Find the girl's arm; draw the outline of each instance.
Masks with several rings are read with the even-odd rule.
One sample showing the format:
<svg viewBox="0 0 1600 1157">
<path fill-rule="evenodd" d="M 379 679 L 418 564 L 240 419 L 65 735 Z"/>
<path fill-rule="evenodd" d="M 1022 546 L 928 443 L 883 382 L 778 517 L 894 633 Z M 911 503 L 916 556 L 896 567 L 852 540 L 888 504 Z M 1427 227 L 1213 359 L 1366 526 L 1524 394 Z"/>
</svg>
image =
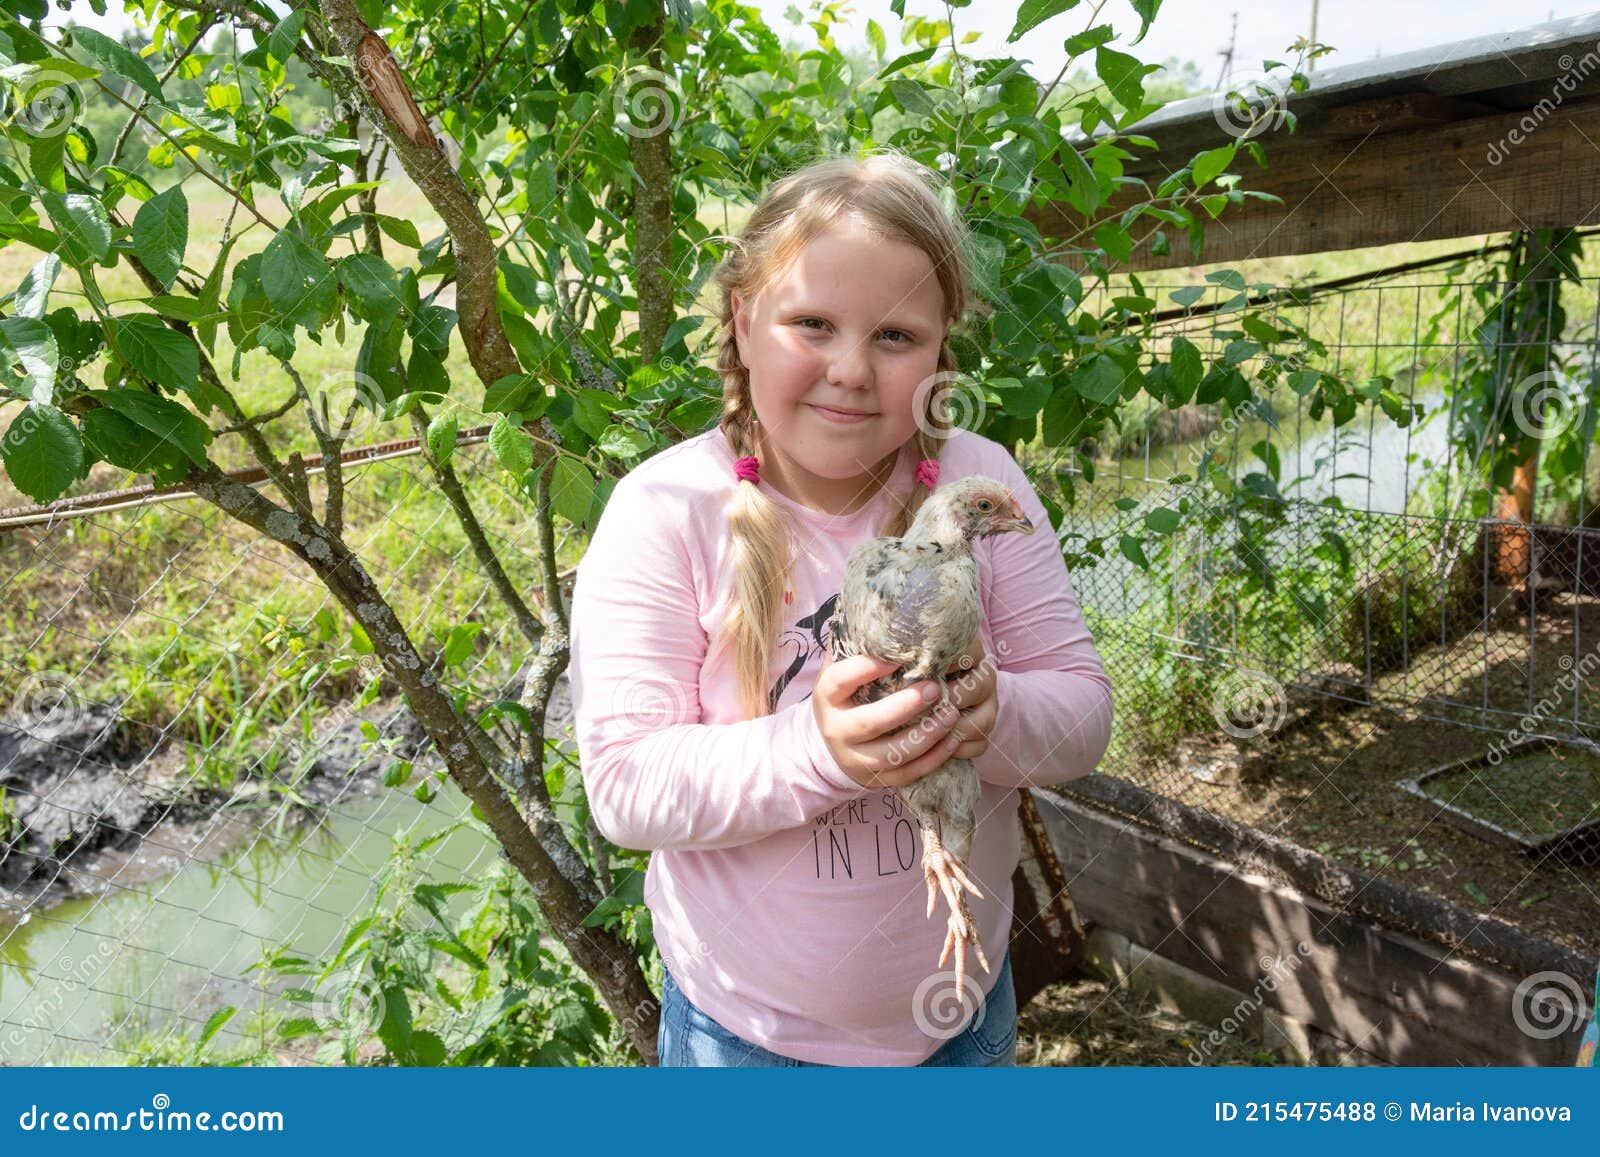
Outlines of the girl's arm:
<svg viewBox="0 0 1600 1157">
<path fill-rule="evenodd" d="M 687 499 L 679 493 L 659 502 L 630 476 L 617 484 L 578 570 L 571 611 L 571 681 L 577 742 L 588 801 L 597 826 L 606 837 L 624 848 L 703 850 L 734 846 L 807 823 L 826 810 L 861 795 L 864 790 L 841 770 L 819 732 L 811 702 L 804 700 L 769 716 L 726 724 L 703 724 L 698 681 L 709 641 L 701 625 L 690 548 L 682 530 Z M 702 569 L 713 570 L 717 560 L 703 560 Z"/>
<path fill-rule="evenodd" d="M 1006 534 L 987 540 L 992 546 L 989 586 L 983 591 L 991 661 L 996 665 L 997 716 L 985 752 L 973 760 L 981 780 L 1008 787 L 1053 785 L 1089 774 L 1104 754 L 1110 739 L 1113 711 L 1112 688 L 1082 613 L 1051 523 L 1028 479 L 1007 453 L 995 475 L 1007 484 L 1036 528 L 1032 535 Z"/>
</svg>

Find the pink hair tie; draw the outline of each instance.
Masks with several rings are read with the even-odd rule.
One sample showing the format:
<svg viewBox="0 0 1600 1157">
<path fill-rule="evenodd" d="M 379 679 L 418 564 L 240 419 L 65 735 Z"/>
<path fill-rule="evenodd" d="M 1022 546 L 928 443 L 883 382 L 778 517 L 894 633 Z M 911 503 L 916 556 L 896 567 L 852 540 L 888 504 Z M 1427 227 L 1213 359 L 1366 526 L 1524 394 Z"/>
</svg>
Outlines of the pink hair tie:
<svg viewBox="0 0 1600 1157">
<path fill-rule="evenodd" d="M 734 465 L 734 472 L 737 479 L 741 481 L 747 481 L 753 483 L 759 483 L 758 461 L 756 457 L 748 455 L 737 459 Z"/>
<path fill-rule="evenodd" d="M 938 461 L 934 459 L 923 459 L 917 465 L 915 472 L 915 480 L 931 489 L 938 485 L 940 474 L 940 466 Z"/>
</svg>

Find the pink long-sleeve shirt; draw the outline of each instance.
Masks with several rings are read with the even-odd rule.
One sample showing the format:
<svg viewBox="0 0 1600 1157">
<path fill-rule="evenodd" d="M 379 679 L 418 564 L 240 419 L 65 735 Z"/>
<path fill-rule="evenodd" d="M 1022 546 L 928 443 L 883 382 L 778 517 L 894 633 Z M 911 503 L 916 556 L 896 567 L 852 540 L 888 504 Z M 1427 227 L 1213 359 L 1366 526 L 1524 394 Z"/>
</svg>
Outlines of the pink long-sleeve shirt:
<svg viewBox="0 0 1600 1157">
<path fill-rule="evenodd" d="M 765 488 L 793 517 L 799 537 L 783 631 L 768 673 L 772 715 L 742 718 L 729 649 L 710 658 L 710 642 L 727 614 L 732 591 L 725 507 L 736 483 L 726 438 L 715 428 L 648 459 L 616 485 L 578 571 L 571 613 L 571 680 L 577 740 L 590 810 L 601 832 L 622 847 L 652 851 L 644 892 L 662 957 L 687 998 L 730 1031 L 781 1055 L 831 1065 L 915 1065 L 942 1045 L 938 989 L 953 993 L 951 978 L 934 979 L 947 924 L 943 897 L 928 918 L 919 826 L 893 789 L 864 790 L 843 772 L 819 731 L 810 697 L 821 664 L 847 558 L 855 546 L 876 534 L 891 500 L 885 491 L 848 516 L 821 513 Z M 992 972 L 985 974 L 969 951 L 968 969 L 987 992 L 998 973 L 1011 933 L 1011 878 L 1020 857 L 1017 788 L 1060 783 L 1090 773 L 1109 744 L 1113 696 L 1045 511 L 1027 479 L 1003 445 L 958 429 L 941 450 L 941 482 L 981 473 L 1007 483 L 1037 530 L 982 539 L 976 546 L 984 613 L 980 636 L 997 669 L 998 714 L 987 751 L 975 761 L 982 784 L 969 867 L 983 898 L 968 898 Z M 906 444 L 888 488 L 904 495 L 914 485 L 914 443 Z"/>
</svg>

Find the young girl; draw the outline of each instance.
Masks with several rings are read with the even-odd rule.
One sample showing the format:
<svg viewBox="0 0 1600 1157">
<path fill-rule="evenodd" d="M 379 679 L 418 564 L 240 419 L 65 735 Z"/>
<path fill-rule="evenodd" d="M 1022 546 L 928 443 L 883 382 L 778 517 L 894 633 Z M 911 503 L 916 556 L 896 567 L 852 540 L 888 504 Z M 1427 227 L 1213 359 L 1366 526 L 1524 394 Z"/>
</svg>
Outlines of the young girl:
<svg viewBox="0 0 1600 1157">
<path fill-rule="evenodd" d="M 1003 445 L 948 424 L 940 388 L 957 369 L 947 338 L 969 304 L 962 229 L 943 209 L 932 171 L 895 153 L 818 160 L 769 188 L 720 269 L 724 407 L 719 426 L 650 458 L 617 484 L 579 569 L 571 612 L 572 682 L 577 738 L 589 804 L 600 831 L 621 847 L 653 850 L 644 891 L 665 968 L 660 1040 L 662 1065 L 882 1065 L 1015 1064 L 1015 999 L 1010 977 L 1011 878 L 1019 860 L 1018 788 L 1059 783 L 1091 772 L 1109 742 L 1112 694 L 1052 533 L 983 538 L 976 547 L 985 617 L 965 677 L 949 683 L 955 709 L 935 727 L 911 727 L 937 693 L 932 681 L 864 706 L 851 704 L 853 690 L 895 668 L 865 656 L 831 662 L 828 636 L 847 556 L 869 536 L 902 534 L 933 486 L 976 473 L 1004 481 L 1036 527 L 1051 526 L 1037 496 Z M 992 974 L 969 968 L 964 994 L 937 967 L 947 922 L 927 915 L 919 826 L 895 791 L 955 756 L 974 759 L 982 784 L 969 867 L 982 896 L 968 900 Z"/>
</svg>

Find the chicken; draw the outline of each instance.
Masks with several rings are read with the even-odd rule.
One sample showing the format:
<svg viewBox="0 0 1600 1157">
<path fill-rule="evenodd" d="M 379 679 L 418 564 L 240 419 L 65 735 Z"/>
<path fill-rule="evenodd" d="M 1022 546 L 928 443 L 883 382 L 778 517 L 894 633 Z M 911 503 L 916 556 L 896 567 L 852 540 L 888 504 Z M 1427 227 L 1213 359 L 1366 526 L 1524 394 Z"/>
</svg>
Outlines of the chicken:
<svg viewBox="0 0 1600 1157">
<path fill-rule="evenodd" d="M 1006 486 L 988 477 L 972 476 L 936 488 L 923 504 L 903 538 L 877 537 L 857 546 L 847 561 L 830 643 L 834 660 L 864 653 L 902 666 L 855 691 L 855 703 L 870 703 L 925 679 L 943 682 L 944 673 L 959 662 L 977 634 L 982 616 L 978 565 L 971 548 L 980 537 L 1012 531 L 1032 533 L 1034 527 Z M 982 896 L 967 872 L 979 786 L 976 769 L 969 759 L 954 758 L 897 792 L 919 821 L 924 850 L 922 863 L 928 888 L 927 916 L 931 917 L 941 890 L 950 908 L 947 933 L 938 964 L 941 969 L 954 948 L 957 991 L 964 987 L 967 945 L 971 943 L 985 972 L 990 971 L 963 890 Z M 909 731 L 950 699 L 946 686 L 940 699 L 908 726 Z"/>
</svg>

